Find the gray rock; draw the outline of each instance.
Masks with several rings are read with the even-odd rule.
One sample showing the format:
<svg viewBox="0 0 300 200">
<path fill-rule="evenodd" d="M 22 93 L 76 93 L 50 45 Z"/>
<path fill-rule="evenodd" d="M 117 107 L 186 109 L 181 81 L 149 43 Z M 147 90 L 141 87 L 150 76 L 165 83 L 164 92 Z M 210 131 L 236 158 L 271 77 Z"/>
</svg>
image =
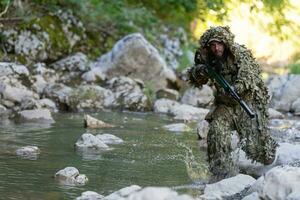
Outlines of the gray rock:
<svg viewBox="0 0 300 200">
<path fill-rule="evenodd" d="M 241 200 L 260 200 L 259 196 L 257 192 L 255 192 L 253 193 L 249 195 L 248 195 Z"/>
<path fill-rule="evenodd" d="M 26 98 L 23 98 L 20 105 L 20 109 L 23 110 L 29 110 L 40 109 L 41 107 L 41 106 L 37 100 L 29 97 L 24 97 Z"/>
<path fill-rule="evenodd" d="M 269 108 L 268 111 L 269 115 L 269 119 L 283 119 L 284 117 L 284 115 L 280 112 L 272 108 Z"/>
<path fill-rule="evenodd" d="M 165 89 L 161 89 L 156 92 L 156 96 L 158 99 L 163 98 L 174 100 L 178 100 L 179 98 L 179 92 L 176 90 L 164 88 Z"/>
<path fill-rule="evenodd" d="M 208 86 L 207 85 L 203 85 L 203 86 L 201 89 L 193 87 L 186 90 L 182 98 L 181 99 L 181 103 L 190 105 L 198 107 L 206 107 L 212 104 L 214 100 L 213 90 Z"/>
<path fill-rule="evenodd" d="M 179 195 L 176 191 L 169 189 L 171 188 L 157 187 L 146 187 L 139 191 L 133 193 L 128 196 L 125 200 L 168 200 L 193 200 L 193 198 L 187 195 Z"/>
<path fill-rule="evenodd" d="M 141 187 L 136 185 L 132 185 L 127 187 L 126 187 L 119 190 L 103 198 L 103 200 L 124 200 L 127 195 L 128 197 L 128 195 L 137 191 L 141 189 Z"/>
<path fill-rule="evenodd" d="M 103 199 L 104 196 L 92 191 L 86 191 L 82 193 L 81 196 L 76 198 L 76 200 L 98 200 Z"/>
<path fill-rule="evenodd" d="M 42 99 L 38 100 L 38 101 L 42 108 L 44 108 L 48 109 L 52 112 L 57 112 L 58 110 L 54 102 L 51 100 L 47 98 Z"/>
<path fill-rule="evenodd" d="M 22 147 L 16 150 L 16 154 L 21 157 L 27 159 L 36 160 L 38 156 L 39 153 L 40 155 L 40 151 L 38 147 L 36 146 L 25 146 L 23 147 Z"/>
<path fill-rule="evenodd" d="M 146 111 L 151 109 L 150 107 L 150 103 L 148 98 L 144 93 L 142 89 L 138 83 L 130 78 L 121 76 L 122 77 L 116 77 L 111 79 L 108 83 L 108 87 L 114 94 L 116 99 L 115 102 L 115 106 L 116 106 L 122 109 L 134 111 Z"/>
<path fill-rule="evenodd" d="M 175 107 L 171 107 L 170 114 L 175 117 L 174 118 L 178 120 L 189 121 L 196 121 L 203 120 L 208 113 L 210 111 L 207 109 L 199 108 L 188 105 L 183 104 Z"/>
<path fill-rule="evenodd" d="M 105 81 L 106 79 L 106 75 L 99 69 L 101 68 L 93 68 L 89 71 L 84 73 L 81 77 L 83 80 L 90 83 L 91 82 L 100 82 L 100 83 Z"/>
<path fill-rule="evenodd" d="M 71 72 L 74 71 L 79 71 L 84 72 L 88 71 L 90 67 L 89 65 L 89 61 L 87 57 L 87 56 L 80 52 L 78 52 L 73 55 L 69 56 L 54 63 L 50 65 L 52 67 L 57 70 L 61 70 L 62 71 L 66 70 Z"/>
<path fill-rule="evenodd" d="M 69 96 L 69 105 L 71 110 L 80 111 L 89 111 L 102 110 L 105 108 L 112 108 L 116 107 L 116 99 L 115 95 L 111 90 L 107 89 L 106 89 L 97 85 L 81 85 L 77 87 L 76 87 Z"/>
<path fill-rule="evenodd" d="M 191 128 L 185 124 L 183 123 L 177 123 L 175 124 L 171 124 L 163 126 L 164 129 L 172 132 L 190 132 L 191 130 Z"/>
<path fill-rule="evenodd" d="M 271 88 L 270 91 L 272 94 L 271 105 L 274 109 L 287 112 L 291 110 L 292 103 L 298 99 L 300 95 L 300 89 L 294 86 L 299 85 L 300 81 L 300 75 L 296 75 L 290 74 L 291 75 L 284 76 L 280 78 L 272 78 L 275 79 L 280 79 L 278 80 L 270 81 L 270 85 L 272 85 L 268 87 Z"/>
<path fill-rule="evenodd" d="M 298 167 L 284 166 L 281 167 L 279 166 L 272 169 L 266 173 L 263 177 L 262 187 L 258 188 L 258 192 L 260 197 L 263 199 L 272 199 L 276 200 L 287 199 L 287 198 L 290 194 L 292 199 L 294 195 L 299 195 L 300 189 L 299 185 L 300 177 L 300 168 Z"/>
<path fill-rule="evenodd" d="M 118 137 L 111 134 L 97 134 L 96 137 L 104 143 L 107 144 L 120 144 L 124 142 L 121 138 Z"/>
<path fill-rule="evenodd" d="M 36 76 L 32 76 L 32 80 L 34 81 L 31 87 L 32 87 L 32 89 L 36 92 L 41 95 L 43 94 L 44 90 L 48 83 L 44 78 L 43 76 L 39 75 L 34 75 Z"/>
<path fill-rule="evenodd" d="M 54 178 L 62 184 L 65 185 L 83 185 L 87 183 L 88 179 L 84 174 L 79 174 L 79 170 L 74 167 L 67 167 L 63 169 L 58 171 L 55 175 Z"/>
<path fill-rule="evenodd" d="M 201 120 L 197 125 L 197 133 L 199 137 L 199 139 L 207 139 L 207 134 L 209 130 L 209 123 L 205 120 Z"/>
<path fill-rule="evenodd" d="M 38 109 L 34 110 L 25 110 L 21 111 L 17 114 L 19 114 L 20 121 L 29 122 L 42 122 L 53 123 L 54 121 L 49 110 L 47 109 Z"/>
<path fill-rule="evenodd" d="M 57 84 L 59 83 L 54 84 L 50 83 L 52 84 L 48 84 L 44 89 L 44 93 L 45 97 L 47 97 L 57 102 L 58 103 L 69 105 L 69 96 L 72 94 L 73 90 L 73 89 L 63 84 Z"/>
<path fill-rule="evenodd" d="M 298 191 L 296 192 L 294 192 L 288 195 L 286 199 L 287 200 L 299 200 L 300 198 L 300 192 Z"/>
<path fill-rule="evenodd" d="M 100 152 L 104 150 L 108 150 L 109 148 L 104 142 L 95 136 L 89 133 L 84 133 L 77 141 L 75 144 L 75 146 L 78 150 L 85 151 L 91 151 L 95 152 L 99 151 Z"/>
<path fill-rule="evenodd" d="M 167 87 L 167 79 L 174 79 L 170 81 L 175 81 L 176 77 L 173 71 L 168 70 L 165 62 L 159 54 L 157 50 L 139 33 L 135 33 L 127 36 L 122 39 L 116 43 L 112 50 L 106 54 L 100 57 L 95 65 L 100 68 L 103 72 L 107 74 L 108 78 L 111 78 L 119 75 L 124 76 L 128 76 L 131 78 L 139 78 L 149 83 L 153 86 L 155 90 Z"/>
<path fill-rule="evenodd" d="M 0 76 L 6 76 L 13 75 L 14 73 L 11 67 L 12 63 L 2 62 L 0 62 Z"/>
<path fill-rule="evenodd" d="M 28 97 L 31 98 L 38 98 L 38 95 L 33 92 L 29 90 L 24 86 L 22 85 L 18 85 L 18 87 L 13 86 L 6 84 L 1 84 L 1 81 L 0 84 L 0 94 L 4 95 L 3 96 L 3 99 L 8 100 L 14 102 L 21 103 L 23 99 Z"/>
<path fill-rule="evenodd" d="M 157 113 L 166 113 L 164 114 L 170 113 L 170 112 L 174 106 L 175 107 L 176 107 L 180 105 L 177 101 L 175 101 L 167 99 L 159 99 L 155 101 L 154 106 L 154 112 Z"/>
<path fill-rule="evenodd" d="M 209 200 L 216 199 L 222 199 L 227 197 L 228 198 L 232 196 L 236 195 L 242 192 L 247 188 L 251 186 L 255 181 L 255 179 L 249 175 L 239 174 L 239 175 L 226 179 L 224 179 L 216 183 L 210 184 L 209 184 L 205 187 L 204 194 L 200 197 L 203 199 L 211 199 Z"/>
</svg>

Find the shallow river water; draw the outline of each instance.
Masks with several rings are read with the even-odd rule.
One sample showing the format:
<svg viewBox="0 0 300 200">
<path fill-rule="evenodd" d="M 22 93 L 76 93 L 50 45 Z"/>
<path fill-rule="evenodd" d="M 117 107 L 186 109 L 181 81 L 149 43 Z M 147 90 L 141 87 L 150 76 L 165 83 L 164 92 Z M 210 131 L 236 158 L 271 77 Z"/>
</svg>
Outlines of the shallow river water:
<svg viewBox="0 0 300 200">
<path fill-rule="evenodd" d="M 50 125 L 39 123 L 24 123 L 20 124 L 5 120 L 0 123 L 0 199 L 74 199 L 84 191 L 91 190 L 103 195 L 107 195 L 122 188 L 135 184 L 143 187 L 150 186 L 163 186 L 175 188 L 178 192 L 193 195 L 198 194 L 197 182 L 201 180 L 206 168 L 205 153 L 197 148 L 197 137 L 194 131 L 185 133 L 174 133 L 162 129 L 163 125 L 174 123 L 170 117 L 151 114 L 108 112 L 90 113 L 94 117 L 115 125 L 115 128 L 103 129 L 87 129 L 83 127 L 83 113 L 76 114 L 72 113 L 62 113 L 54 115 L 55 123 Z M 112 145 L 113 149 L 99 154 L 82 154 L 74 149 L 75 142 L 84 132 L 99 133 L 107 133 L 115 135 L 123 139 L 125 143 L 118 145 Z M 56 172 L 68 166 L 75 167 L 89 178 L 89 182 L 83 186 L 68 186 L 60 185 L 53 177 Z M 36 160 L 28 160 L 15 155 L 16 149 L 27 145 L 34 145 L 40 147 L 41 153 Z"/>
</svg>

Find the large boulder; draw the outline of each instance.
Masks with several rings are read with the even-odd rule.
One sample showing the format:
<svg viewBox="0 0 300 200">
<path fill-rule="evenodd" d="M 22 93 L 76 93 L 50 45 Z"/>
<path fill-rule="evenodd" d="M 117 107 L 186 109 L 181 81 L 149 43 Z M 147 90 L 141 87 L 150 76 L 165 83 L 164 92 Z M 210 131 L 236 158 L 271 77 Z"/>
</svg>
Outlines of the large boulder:
<svg viewBox="0 0 300 200">
<path fill-rule="evenodd" d="M 174 101 L 178 100 L 179 96 L 179 92 L 176 90 L 165 88 L 166 89 L 161 89 L 156 92 L 156 97 L 157 99 L 164 98 L 174 100 L 176 100 Z"/>
<path fill-rule="evenodd" d="M 110 134 L 97 134 L 96 137 L 100 140 L 106 144 L 120 144 L 124 142 L 122 139 L 114 135 Z"/>
<path fill-rule="evenodd" d="M 214 96 L 213 91 L 208 85 L 203 85 L 201 89 L 193 87 L 186 90 L 184 94 L 181 99 L 181 103 L 190 105 L 198 107 L 206 107 L 212 104 L 214 100 Z"/>
<path fill-rule="evenodd" d="M 85 71 L 89 70 L 89 61 L 86 55 L 80 52 L 78 52 L 74 54 L 60 60 L 50 65 L 51 68 L 52 66 L 55 70 L 66 71 L 70 71 L 68 72 L 74 71 L 76 71 L 87 72 Z"/>
<path fill-rule="evenodd" d="M 88 178 L 83 174 L 80 174 L 78 170 L 74 167 L 67 167 L 63 169 L 58 171 L 54 176 L 57 181 L 59 181 L 60 184 L 67 185 L 84 185 L 88 182 Z"/>
<path fill-rule="evenodd" d="M 59 105 L 59 109 L 62 110 L 68 110 L 69 108 L 70 101 L 69 100 L 69 96 L 72 94 L 73 90 L 73 89 L 63 84 L 59 83 L 50 83 L 44 88 L 43 95 L 48 98 L 53 100 Z"/>
<path fill-rule="evenodd" d="M 156 90 L 167 86 L 167 80 L 175 81 L 176 77 L 173 71 L 167 69 L 166 63 L 159 54 L 157 50 L 139 33 L 135 33 L 127 36 L 122 39 L 115 44 L 112 50 L 99 58 L 96 64 L 101 70 L 107 74 L 108 78 L 111 78 L 115 76 L 128 76 L 132 78 L 139 78 L 143 80 L 153 86 Z"/>
</svg>

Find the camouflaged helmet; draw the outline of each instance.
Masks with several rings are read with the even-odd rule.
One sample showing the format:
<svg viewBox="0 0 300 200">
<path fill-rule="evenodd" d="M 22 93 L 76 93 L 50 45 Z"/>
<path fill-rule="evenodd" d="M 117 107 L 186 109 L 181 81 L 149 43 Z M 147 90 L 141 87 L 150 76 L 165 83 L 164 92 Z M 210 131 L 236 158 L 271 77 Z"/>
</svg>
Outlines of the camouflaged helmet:
<svg viewBox="0 0 300 200">
<path fill-rule="evenodd" d="M 233 45 L 234 41 L 234 36 L 231 32 L 229 26 L 215 26 L 217 27 L 212 27 L 205 32 L 201 37 L 199 41 L 199 43 L 202 48 L 207 47 L 208 44 L 212 41 L 217 41 L 222 42 L 229 48 Z"/>
</svg>

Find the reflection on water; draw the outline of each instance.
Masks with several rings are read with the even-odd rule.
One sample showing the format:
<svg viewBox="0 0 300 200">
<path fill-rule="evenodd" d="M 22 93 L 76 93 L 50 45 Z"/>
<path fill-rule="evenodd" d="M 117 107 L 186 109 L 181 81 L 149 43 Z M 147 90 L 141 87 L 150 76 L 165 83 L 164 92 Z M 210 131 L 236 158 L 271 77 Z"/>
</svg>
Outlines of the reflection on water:
<svg viewBox="0 0 300 200">
<path fill-rule="evenodd" d="M 205 179 L 207 166 L 204 161 L 204 153 L 199 151 L 197 145 L 197 137 L 195 133 L 184 133 L 175 135 L 160 128 L 164 125 L 172 123 L 172 120 L 166 117 L 151 114 L 104 112 L 91 115 L 117 126 L 115 128 L 105 129 L 84 129 L 83 124 L 83 114 L 58 114 L 54 116 L 56 123 L 51 125 L 36 123 L 17 124 L 10 121 L 3 121 L 0 125 L 0 186 L 1 198 L 10 199 L 72 199 L 80 195 L 83 191 L 90 190 L 105 195 L 127 186 L 134 184 L 142 186 L 164 186 L 177 188 L 180 192 L 195 194 L 202 186 L 196 182 Z M 124 140 L 124 144 L 110 145 L 112 149 L 98 154 L 75 151 L 74 145 L 77 139 L 85 132 L 96 134 L 110 133 Z M 53 177 L 56 172 L 68 166 L 75 167 L 89 178 L 88 184 L 84 186 L 63 186 L 57 183 Z M 16 149 L 28 145 L 38 146 L 41 151 L 37 160 L 26 160 L 15 155 Z"/>
</svg>

